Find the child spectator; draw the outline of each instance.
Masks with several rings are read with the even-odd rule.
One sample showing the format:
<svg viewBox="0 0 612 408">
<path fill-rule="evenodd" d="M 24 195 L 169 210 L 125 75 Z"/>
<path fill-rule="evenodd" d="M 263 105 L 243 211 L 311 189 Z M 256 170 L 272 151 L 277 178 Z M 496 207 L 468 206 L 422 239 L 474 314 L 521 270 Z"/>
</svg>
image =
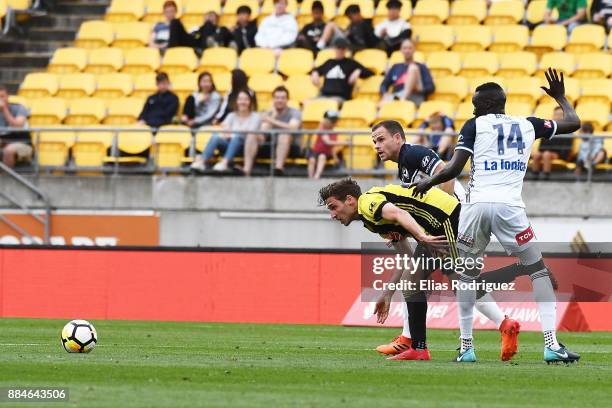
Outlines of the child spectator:
<svg viewBox="0 0 612 408">
<path fill-rule="evenodd" d="M 225 47 L 229 46 L 233 39 L 232 33 L 226 28 L 218 25 L 219 16 L 214 12 L 211 11 L 206 15 L 204 23 L 200 28 L 189 34 L 180 20 L 176 18 L 170 22 L 170 35 L 168 47 L 177 47 L 181 46 L 192 47 L 197 53 L 201 53 L 202 49 L 213 47 Z"/>
<path fill-rule="evenodd" d="M 333 130 L 339 118 L 339 113 L 336 111 L 326 111 L 319 128 L 322 132 L 317 135 L 314 145 L 309 153 L 308 162 L 308 178 L 319 179 L 325 167 L 326 161 L 332 158 L 336 158 L 335 146 L 339 146 L 346 145 L 346 143 L 337 141 L 337 134 L 328 134 L 324 132 Z"/>
<path fill-rule="evenodd" d="M 149 44 L 150 47 L 157 48 L 163 53 L 168 46 L 170 35 L 170 23 L 176 18 L 177 12 L 177 6 L 175 2 L 171 0 L 164 2 L 163 7 L 164 21 L 156 23 L 153 28 Z"/>
<path fill-rule="evenodd" d="M 211 124 L 221 105 L 222 99 L 221 95 L 217 91 L 212 76 L 209 72 L 202 72 L 198 78 L 198 91 L 187 97 L 181 119 L 182 123 L 192 128 L 197 128 Z"/>
<path fill-rule="evenodd" d="M 592 135 L 594 130 L 593 125 L 589 122 L 583 122 L 581 129 L 581 135 L 591 135 L 591 137 L 581 137 L 580 147 L 576 162 L 575 174 L 578 181 L 580 180 L 583 170 L 587 169 L 595 165 L 603 163 L 606 159 L 607 154 L 603 146 L 603 138 L 599 137 L 593 137 Z"/>
</svg>

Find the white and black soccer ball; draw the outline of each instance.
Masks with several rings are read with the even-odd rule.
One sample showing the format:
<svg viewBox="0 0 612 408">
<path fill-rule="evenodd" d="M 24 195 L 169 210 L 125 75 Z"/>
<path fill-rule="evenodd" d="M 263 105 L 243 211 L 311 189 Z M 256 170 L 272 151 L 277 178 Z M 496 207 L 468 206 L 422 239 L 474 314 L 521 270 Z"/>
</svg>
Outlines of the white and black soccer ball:
<svg viewBox="0 0 612 408">
<path fill-rule="evenodd" d="M 62 344 L 65 350 L 70 353 L 89 353 L 95 348 L 97 341 L 97 332 L 92 324 L 85 320 L 72 320 L 64 326 L 61 335 Z"/>
</svg>

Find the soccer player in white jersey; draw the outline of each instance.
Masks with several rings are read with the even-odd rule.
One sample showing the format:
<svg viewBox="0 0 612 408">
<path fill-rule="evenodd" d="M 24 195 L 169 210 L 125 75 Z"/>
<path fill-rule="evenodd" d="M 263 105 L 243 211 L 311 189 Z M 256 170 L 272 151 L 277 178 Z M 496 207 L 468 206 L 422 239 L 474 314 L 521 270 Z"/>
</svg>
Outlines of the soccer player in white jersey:
<svg viewBox="0 0 612 408">
<path fill-rule="evenodd" d="M 415 185 L 414 194 L 423 194 L 434 186 L 457 177 L 471 156 L 472 161 L 466 201 L 461 211 L 458 240 L 458 247 L 461 257 L 482 257 L 493 233 L 508 253 L 514 255 L 529 273 L 540 315 L 544 337 L 544 359 L 547 363 L 576 361 L 581 357 L 558 342 L 556 336 L 556 301 L 551 280 L 527 217 L 521 195 L 523 181 L 533 143 L 538 138 L 550 139 L 557 134 L 568 134 L 580 129 L 580 120 L 572 106 L 565 97 L 563 74 L 549 68 L 545 75 L 549 86 L 541 88 L 556 101 L 563 110 L 563 119 L 558 121 L 509 116 L 505 114 L 506 97 L 502 88 L 496 83 L 486 83 L 476 88 L 472 101 L 474 108 L 474 118 L 469 119 L 462 128 L 453 158 L 444 169 L 432 177 L 425 178 Z M 457 291 L 461 337 L 460 352 L 455 361 L 462 362 L 476 361 L 472 339 L 473 311 L 476 295 L 475 289 L 469 288 Z M 479 269 L 461 275 L 462 281 L 471 282 L 480 274 Z"/>
</svg>

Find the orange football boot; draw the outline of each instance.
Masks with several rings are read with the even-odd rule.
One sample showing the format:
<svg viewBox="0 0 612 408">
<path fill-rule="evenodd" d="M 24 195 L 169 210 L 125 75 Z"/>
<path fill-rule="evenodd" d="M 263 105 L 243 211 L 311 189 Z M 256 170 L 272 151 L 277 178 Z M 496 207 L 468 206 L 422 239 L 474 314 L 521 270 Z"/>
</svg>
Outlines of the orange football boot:
<svg viewBox="0 0 612 408">
<path fill-rule="evenodd" d="M 518 337 L 520 330 L 520 325 L 518 321 L 511 319 L 506 315 L 505 318 L 501 324 L 499 330 L 501 334 L 502 345 L 501 350 L 500 357 L 502 361 L 507 361 L 511 359 L 517 352 L 518 346 Z"/>
<path fill-rule="evenodd" d="M 396 361 L 405 360 L 432 360 L 428 349 L 419 349 L 409 348 L 409 349 L 397 355 L 393 356 L 387 358 L 387 360 L 392 360 Z"/>
<path fill-rule="evenodd" d="M 400 335 L 394 339 L 391 343 L 378 346 L 375 350 L 380 353 L 388 355 L 395 355 L 405 351 L 410 348 L 412 343 L 411 339 Z"/>
</svg>

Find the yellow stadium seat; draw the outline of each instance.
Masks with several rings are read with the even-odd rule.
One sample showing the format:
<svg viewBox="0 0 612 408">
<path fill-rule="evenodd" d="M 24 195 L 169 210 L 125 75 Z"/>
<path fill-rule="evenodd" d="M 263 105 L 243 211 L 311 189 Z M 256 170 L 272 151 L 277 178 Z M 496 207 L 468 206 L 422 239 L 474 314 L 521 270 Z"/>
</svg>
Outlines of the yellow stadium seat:
<svg viewBox="0 0 612 408">
<path fill-rule="evenodd" d="M 148 22 L 133 22 L 119 23 L 114 25 L 115 29 L 115 39 L 113 42 L 113 47 L 125 49 L 144 47 L 148 46 L 151 34 L 151 26 Z"/>
<path fill-rule="evenodd" d="M 461 55 L 457 52 L 449 52 L 444 51 L 440 52 L 434 52 L 430 53 L 427 59 L 427 65 L 432 75 L 435 79 L 458 74 L 461 68 Z"/>
<path fill-rule="evenodd" d="M 137 163 L 142 164 L 146 163 L 147 159 L 143 157 L 133 155 L 139 155 L 147 151 L 152 145 L 153 137 L 151 133 L 150 128 L 144 125 L 134 125 L 129 128 L 139 131 L 122 131 L 117 133 L 117 146 L 120 151 L 124 153 L 125 157 L 116 158 L 112 158 L 105 160 L 115 162 L 132 164 Z"/>
<path fill-rule="evenodd" d="M 359 5 L 361 11 L 361 15 L 365 18 L 372 18 L 374 15 L 374 5 L 373 1 L 369 0 L 342 0 L 339 5 L 337 15 L 334 19 L 335 23 L 342 28 L 346 28 L 349 24 L 349 20 L 345 15 L 346 8 L 351 4 L 355 4 Z"/>
<path fill-rule="evenodd" d="M 427 26 L 413 27 L 413 39 L 416 33 L 417 42 L 417 48 L 418 50 L 426 53 L 436 51 L 443 51 L 451 47 L 454 41 L 454 35 L 452 27 L 443 25 L 429 25 Z"/>
<path fill-rule="evenodd" d="M 473 52 L 464 54 L 462 68 L 460 72 L 460 75 L 472 78 L 493 75 L 497 72 L 499 65 L 497 54 L 492 52 Z"/>
<path fill-rule="evenodd" d="M 144 0 L 112 0 L 111 4 L 105 15 L 105 19 L 108 21 L 117 22 L 127 22 L 140 20 L 144 14 Z"/>
<path fill-rule="evenodd" d="M 62 98 L 57 98 L 45 98 L 35 99 L 31 101 L 30 106 L 31 113 L 30 115 L 29 122 L 30 126 L 37 126 L 56 125 L 61 123 L 64 119 L 66 117 L 67 109 L 66 101 Z"/>
<path fill-rule="evenodd" d="M 580 103 L 599 103 L 603 105 L 609 105 L 612 101 L 612 79 L 585 79 L 580 81 L 581 95 L 578 101 Z"/>
<path fill-rule="evenodd" d="M 485 77 L 468 78 L 469 86 L 469 90 L 470 94 L 474 93 L 476 88 L 480 85 L 489 82 L 493 82 L 499 84 L 502 88 L 506 89 L 506 81 L 503 77 L 497 76 L 483 76 Z"/>
<path fill-rule="evenodd" d="M 505 113 L 512 116 L 521 116 L 525 117 L 527 116 L 531 116 L 533 112 L 533 105 L 529 103 L 521 102 L 506 103 Z"/>
<path fill-rule="evenodd" d="M 448 76 L 446 77 L 436 79 L 435 84 L 435 90 L 434 94 L 430 96 L 430 100 L 446 101 L 457 104 L 463 100 L 468 94 L 468 82 L 466 78 Z"/>
<path fill-rule="evenodd" d="M 576 60 L 573 54 L 568 53 L 564 52 L 550 52 L 542 55 L 540 62 L 540 66 L 538 71 L 538 75 L 544 77 L 544 72 L 550 67 L 562 72 L 565 77 L 570 76 L 573 74 L 576 68 Z"/>
<path fill-rule="evenodd" d="M 380 1 L 377 6 L 375 12 L 373 19 L 373 24 L 374 26 L 378 24 L 387 19 L 388 12 L 386 7 L 387 1 Z M 400 12 L 400 18 L 404 20 L 410 19 L 412 12 L 412 4 L 410 0 L 401 0 L 402 6 Z"/>
<path fill-rule="evenodd" d="M 91 49 L 107 47 L 113 42 L 114 36 L 114 32 L 112 24 L 106 21 L 92 20 L 94 21 L 86 21 L 81 24 L 75 42 L 75 46 L 80 48 Z"/>
<path fill-rule="evenodd" d="M 76 139 L 72 149 L 73 160 L 76 167 L 100 167 L 104 165 L 104 162 L 108 149 L 112 146 L 114 134 L 111 130 L 103 131 L 96 131 L 93 129 L 106 129 L 102 126 L 93 126 L 91 131 L 80 131 L 76 133 Z"/>
<path fill-rule="evenodd" d="M 263 73 L 265 74 L 255 74 L 250 77 L 248 83 L 249 88 L 256 92 L 259 111 L 266 111 L 271 109 L 272 97 L 272 93 L 275 88 L 283 84 L 282 78 L 277 74 Z"/>
<path fill-rule="evenodd" d="M 336 100 L 324 98 L 318 98 L 305 102 L 302 114 L 302 121 L 304 129 L 312 129 L 317 128 L 325 112 L 329 110 L 338 110 L 338 103 Z"/>
<path fill-rule="evenodd" d="M 458 0 L 451 3 L 450 15 L 447 20 L 447 24 L 452 25 L 478 25 L 483 21 L 487 13 L 487 8 L 485 0 Z"/>
<path fill-rule="evenodd" d="M 87 63 L 87 52 L 85 49 L 68 47 L 69 48 L 60 48 L 55 51 L 51 60 L 48 66 L 48 71 L 59 74 L 80 72 L 84 69 Z"/>
<path fill-rule="evenodd" d="M 23 97 L 28 98 L 40 98 L 53 96 L 57 93 L 59 86 L 57 74 L 40 72 L 38 73 L 31 73 L 27 74 L 23 82 L 21 83 L 18 94 Z"/>
<path fill-rule="evenodd" d="M 372 170 L 378 163 L 378 157 L 375 151 L 372 147 L 372 143 L 371 138 L 367 135 L 362 134 L 358 135 L 353 135 L 352 139 L 349 135 L 339 135 L 338 140 L 342 140 L 350 143 L 350 147 L 344 148 L 343 151 L 343 155 L 346 159 L 347 166 L 349 169 L 362 170 Z M 359 130 L 366 131 L 369 129 L 356 129 Z"/>
<path fill-rule="evenodd" d="M 44 131 L 39 133 L 35 138 L 34 142 L 36 146 L 36 154 L 39 165 L 43 167 L 60 167 L 66 165 L 69 155 L 69 150 L 74 143 L 75 137 L 76 136 L 74 132 L 66 130 L 59 131 Z"/>
<path fill-rule="evenodd" d="M 237 67 L 238 56 L 236 50 L 232 48 L 218 47 L 211 48 L 205 49 L 202 55 L 198 69 L 198 72 L 209 71 L 212 75 L 222 72 L 229 72 Z"/>
<path fill-rule="evenodd" d="M 310 50 L 298 48 L 293 48 L 291 49 L 286 49 L 282 51 L 278 61 L 278 71 L 284 75 L 287 76 L 303 74 L 309 74 L 313 67 L 314 58 L 313 54 Z"/>
<path fill-rule="evenodd" d="M 185 27 L 201 26 L 206 14 L 212 11 L 220 15 L 221 13 L 221 0 L 209 0 L 205 1 L 197 0 L 183 0 L 184 6 L 184 11 L 180 19 Z"/>
<path fill-rule="evenodd" d="M 191 72 L 195 70 L 198 64 L 198 60 L 193 49 L 189 47 L 176 47 L 174 48 L 169 48 L 164 55 L 160 70 L 168 73 L 169 74 L 177 74 Z"/>
<path fill-rule="evenodd" d="M 209 141 L 212 136 L 212 132 L 208 130 L 198 130 L 195 136 L 195 148 L 197 152 L 202 152 L 205 148 Z"/>
<path fill-rule="evenodd" d="M 428 118 L 433 114 L 438 112 L 448 116 L 453 117 L 455 110 L 456 105 L 450 102 L 446 101 L 424 101 L 420 106 L 417 112 L 416 120 L 413 122 L 412 127 L 418 127 L 424 120 Z"/>
<path fill-rule="evenodd" d="M 362 65 L 371 70 L 376 74 L 384 74 L 387 64 L 387 55 L 385 51 L 377 49 L 367 49 L 356 52 L 353 58 Z"/>
<path fill-rule="evenodd" d="M 523 25 L 504 25 L 500 26 L 492 26 L 493 34 L 493 43 L 489 46 L 489 51 L 500 53 L 515 52 L 523 50 L 529 41 L 529 29 Z"/>
<path fill-rule="evenodd" d="M 575 78 L 566 77 L 564 77 L 565 87 L 565 94 L 568 100 L 573 103 L 580 97 L 580 81 Z M 543 75 L 538 77 L 540 81 L 540 86 L 548 86 L 547 81 Z M 553 99 L 543 92 L 541 94 L 540 101 L 549 101 Z"/>
<path fill-rule="evenodd" d="M 75 74 L 67 74 L 60 76 L 59 83 L 59 89 L 57 95 L 59 97 L 70 99 L 83 98 L 92 95 L 96 88 L 96 82 L 94 74 L 84 73 L 77 73 Z"/>
<path fill-rule="evenodd" d="M 108 74 L 104 74 L 97 76 L 97 87 L 94 96 L 105 100 L 119 98 L 129 96 L 133 90 L 133 81 L 131 75 L 124 73 L 112 73 Z"/>
<path fill-rule="evenodd" d="M 449 17 L 449 3 L 444 0 L 428 0 L 426 1 L 420 1 L 416 3 L 411 20 L 411 24 L 416 25 L 423 25 L 442 24 Z"/>
<path fill-rule="evenodd" d="M 533 75 L 536 71 L 537 67 L 537 59 L 535 54 L 528 52 L 521 51 L 517 52 L 506 53 L 500 54 L 500 67 L 496 75 L 506 78 L 511 78 L 529 76 Z"/>
<path fill-rule="evenodd" d="M 145 15 L 141 20 L 150 23 L 156 23 L 164 20 L 163 9 L 163 5 L 166 0 L 145 0 Z M 177 6 L 177 17 L 181 18 L 183 7 L 182 0 L 174 0 Z M 203 3 L 207 3 L 207 1 Z"/>
<path fill-rule="evenodd" d="M 526 50 L 534 52 L 539 56 L 547 52 L 558 51 L 562 49 L 566 45 L 567 35 L 565 26 L 557 25 L 538 25 L 533 31 L 530 44 L 525 47 Z"/>
<path fill-rule="evenodd" d="M 528 103 L 534 106 L 536 102 L 540 99 L 542 92 L 540 88 L 541 84 L 540 79 L 533 77 L 523 77 L 521 78 L 510 78 L 506 80 L 507 90 L 507 102 L 520 103 Z"/>
<path fill-rule="evenodd" d="M 546 8 L 547 0 L 533 0 L 528 3 L 527 9 L 527 21 L 533 25 L 536 25 L 543 22 Z M 558 17 L 558 12 L 555 7 L 553 10 L 553 16 L 556 20 Z"/>
<path fill-rule="evenodd" d="M 220 15 L 220 19 L 219 24 L 222 26 L 230 27 L 234 25 L 236 20 L 236 12 L 239 6 L 244 5 L 249 6 L 252 12 L 250 18 L 255 19 L 258 17 L 260 8 L 258 0 L 227 0 L 223 9 L 223 13 Z"/>
<path fill-rule="evenodd" d="M 473 112 L 474 108 L 471 101 L 467 101 L 460 103 L 457 107 L 454 119 L 456 129 L 460 129 L 466 121 L 474 116 Z"/>
<path fill-rule="evenodd" d="M 612 72 L 612 56 L 608 53 L 588 53 L 584 54 L 579 54 L 578 59 L 577 68 L 573 76 L 573 77 L 581 79 L 595 79 L 608 77 Z"/>
<path fill-rule="evenodd" d="M 315 86 L 312 83 L 309 75 L 295 75 L 288 77 L 284 84 L 287 89 L 289 90 L 290 98 L 299 102 L 299 103 L 303 103 L 307 100 L 315 98 L 319 93 L 319 89 Z"/>
<path fill-rule="evenodd" d="M 271 73 L 274 69 L 275 63 L 274 51 L 270 49 L 256 48 L 249 48 L 244 50 L 240 57 L 239 63 L 240 67 L 247 75 Z"/>
<path fill-rule="evenodd" d="M 155 164 L 160 168 L 176 168 L 181 167 L 185 155 L 185 151 L 189 149 L 192 139 L 191 128 L 184 126 L 169 125 L 161 127 L 155 138 L 155 146 L 153 154 Z"/>
<path fill-rule="evenodd" d="M 218 73 L 214 74 L 213 78 L 217 91 L 223 94 L 229 91 L 231 87 L 231 73 L 229 72 L 221 72 L 223 73 Z"/>
<path fill-rule="evenodd" d="M 389 59 L 389 66 L 391 66 L 398 63 L 404 63 L 405 61 L 403 54 L 398 50 L 393 52 Z M 423 52 L 419 51 L 415 51 L 413 55 L 413 60 L 420 63 L 425 63 L 426 59 L 425 55 Z"/>
<path fill-rule="evenodd" d="M 485 19 L 485 24 L 490 25 L 497 25 L 516 24 L 520 22 L 525 12 L 524 3 L 519 0 L 509 0 L 505 1 L 497 1 L 492 3 L 489 9 L 489 14 Z"/>
<path fill-rule="evenodd" d="M 487 26 L 481 26 L 477 25 L 471 26 L 458 26 L 454 28 L 455 34 L 455 42 L 451 49 L 454 51 L 463 52 L 472 52 L 485 50 L 491 43 L 492 35 L 491 28 Z"/>
<path fill-rule="evenodd" d="M 558 105 L 558 104 L 551 99 L 552 102 L 549 102 L 539 103 L 534 112 L 533 116 L 544 119 L 547 119 L 551 118 L 554 110 Z"/>
<path fill-rule="evenodd" d="M 140 74 L 153 72 L 158 70 L 160 66 L 160 59 L 159 50 L 152 48 L 146 48 L 138 48 L 130 49 L 125 51 L 125 62 L 121 72 L 133 74 Z"/>
<path fill-rule="evenodd" d="M 187 72 L 187 73 L 176 74 L 171 76 L 172 91 L 176 94 L 180 101 L 182 102 L 198 88 L 198 73 Z"/>
<path fill-rule="evenodd" d="M 592 24 L 584 24 L 576 27 L 572 30 L 569 41 L 565 48 L 565 52 L 580 53 L 596 52 L 602 49 L 605 43 L 605 30 L 603 26 Z"/>
<path fill-rule="evenodd" d="M 356 99 L 358 100 L 349 100 L 344 103 L 340 112 L 340 118 L 337 125 L 342 128 L 346 128 L 350 129 L 367 127 L 376 119 L 376 103 L 372 101 Z"/>
<path fill-rule="evenodd" d="M 355 90 L 354 94 L 356 98 L 370 100 L 376 102 L 378 102 L 380 98 L 380 87 L 382 83 L 384 77 L 381 75 L 375 75 L 370 77 L 363 80 L 359 81 Z"/>
<path fill-rule="evenodd" d="M 64 121 L 65 124 L 73 126 L 85 126 L 98 124 L 103 120 L 106 115 L 106 107 L 104 101 L 98 98 L 83 98 L 79 99 L 74 99 L 69 102 L 69 112 Z"/>
<path fill-rule="evenodd" d="M 118 71 L 122 69 L 124 62 L 124 58 L 123 51 L 118 48 L 98 48 L 90 51 L 88 63 L 84 71 L 88 73 L 99 74 L 110 73 Z"/>
<path fill-rule="evenodd" d="M 119 98 L 108 101 L 108 111 L 106 116 L 104 119 L 104 124 L 119 126 L 128 125 L 136 123 L 137 119 L 141 112 L 145 103 L 145 99 L 134 97 L 129 97 L 127 98 Z"/>
<path fill-rule="evenodd" d="M 599 103 L 587 102 L 589 103 L 581 103 L 576 106 L 576 111 L 582 122 L 592 122 L 594 127 L 595 131 L 601 131 L 605 129 L 609 121 L 609 117 L 610 107 Z"/>
<path fill-rule="evenodd" d="M 406 128 L 411 124 L 414 119 L 416 110 L 416 105 L 411 101 L 388 101 L 383 104 L 380 109 L 376 118 L 376 123 L 385 120 L 395 120 L 401 123 L 404 128 Z"/>
<path fill-rule="evenodd" d="M 133 77 L 134 86 L 134 90 L 131 96 L 146 99 L 149 95 L 154 94 L 157 90 L 155 77 L 155 73 L 149 73 L 145 74 L 140 74 Z"/>
</svg>

